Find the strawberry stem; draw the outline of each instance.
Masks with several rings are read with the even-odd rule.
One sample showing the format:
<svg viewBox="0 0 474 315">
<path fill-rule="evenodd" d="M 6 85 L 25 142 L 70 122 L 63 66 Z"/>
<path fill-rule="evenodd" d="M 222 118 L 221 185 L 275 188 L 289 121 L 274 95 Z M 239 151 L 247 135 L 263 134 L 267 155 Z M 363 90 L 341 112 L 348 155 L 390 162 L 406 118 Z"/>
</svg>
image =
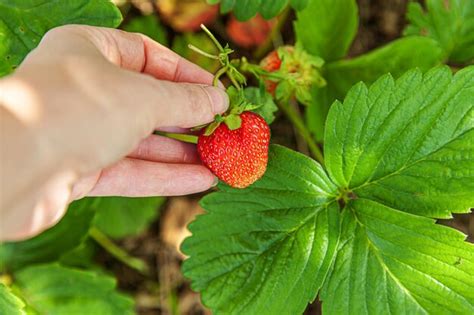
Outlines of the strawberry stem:
<svg viewBox="0 0 474 315">
<path fill-rule="evenodd" d="M 295 109 L 290 106 L 289 102 L 277 102 L 279 107 L 286 115 L 295 127 L 298 132 L 301 136 L 306 142 L 312 154 L 319 163 L 324 167 L 324 158 L 321 150 L 317 144 L 314 140 L 310 132 L 303 121 L 300 115 L 296 111 Z"/>
<path fill-rule="evenodd" d="M 194 135 L 185 134 L 175 133 L 165 132 L 159 131 L 155 131 L 154 134 L 177 140 L 188 143 L 197 144 L 198 141 L 198 137 Z"/>
<path fill-rule="evenodd" d="M 216 38 L 204 24 L 201 24 L 200 26 L 203 31 L 206 32 L 206 33 L 209 37 L 214 43 L 219 50 L 220 52 L 224 52 L 224 48 L 223 47 Z"/>
<path fill-rule="evenodd" d="M 202 55 L 212 59 L 219 60 L 219 57 L 215 55 L 208 53 L 202 50 L 191 44 L 188 44 L 188 48 L 189 48 L 194 51 Z"/>
<path fill-rule="evenodd" d="M 115 258 L 123 263 L 129 267 L 135 270 L 144 275 L 149 275 L 149 269 L 147 264 L 142 260 L 138 258 L 131 256 L 125 251 L 114 243 L 101 231 L 97 227 L 92 227 L 89 232 L 89 236 L 104 249 Z"/>
<path fill-rule="evenodd" d="M 218 85 L 219 78 L 224 74 L 226 74 L 232 83 L 238 90 L 242 89 L 242 84 L 245 84 L 245 78 L 235 67 L 231 62 L 229 58 L 229 55 L 234 52 L 234 51 L 227 46 L 223 47 L 216 38 L 205 25 L 201 24 L 202 29 L 209 37 L 219 50 L 219 55 L 217 56 L 206 52 L 192 45 L 188 45 L 189 48 L 198 53 L 202 55 L 212 59 L 219 60 L 222 66 L 216 73 L 214 77 L 213 83 L 214 87 Z"/>
<path fill-rule="evenodd" d="M 213 82 L 213 86 L 218 86 L 219 79 L 223 74 L 227 72 L 227 68 L 225 67 L 223 67 L 219 69 L 214 76 Z"/>
</svg>

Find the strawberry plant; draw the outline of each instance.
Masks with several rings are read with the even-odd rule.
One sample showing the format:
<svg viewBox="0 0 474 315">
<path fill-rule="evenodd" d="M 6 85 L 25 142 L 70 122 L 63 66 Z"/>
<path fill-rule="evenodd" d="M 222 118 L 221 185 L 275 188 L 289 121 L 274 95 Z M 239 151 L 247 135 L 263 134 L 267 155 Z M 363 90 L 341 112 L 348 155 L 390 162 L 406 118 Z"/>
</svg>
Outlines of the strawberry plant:
<svg viewBox="0 0 474 315">
<path fill-rule="evenodd" d="M 200 293 L 203 304 L 216 314 L 300 314 L 317 298 L 322 304 L 322 314 L 422 314 L 441 313 L 470 314 L 474 312 L 474 247 L 460 231 L 435 222 L 474 208 L 474 80 L 472 22 L 474 2 L 461 0 L 427 0 L 425 7 L 410 2 L 404 36 L 358 56 L 348 55 L 359 24 L 358 7 L 354 0 L 207 1 L 212 7 L 203 2 L 162 1 L 157 9 L 164 20 L 160 22 L 155 15 L 135 15 L 124 6 L 120 9 L 128 15 L 121 29 L 144 33 L 216 74 L 214 83 L 225 82 L 230 101 L 230 109 L 205 126 L 197 126 L 189 136 L 161 133 L 195 143 L 202 161 L 221 181 L 215 190 L 200 200 L 205 212 L 189 225 L 192 235 L 183 242 L 181 250 L 187 257 L 182 266 L 183 273 L 191 282 L 191 289 Z M 164 197 L 132 198 L 86 198 L 72 203 L 63 219 L 55 226 L 27 241 L 0 243 L 0 314 L 133 314 L 135 300 L 116 288 L 116 280 L 93 259 L 100 248 L 148 281 L 152 279 L 150 264 L 129 254 L 114 241 L 142 233 L 155 220 Z M 48 29 L 73 22 L 117 28 L 122 19 L 120 11 L 111 2 L 76 0 L 60 4 L 52 0 L 0 0 L 0 75 L 10 74 Z M 225 44 L 225 25 L 216 15 L 218 2 L 225 21 L 275 18 L 268 36 L 260 48 L 241 52 Z M 304 144 L 300 153 L 276 143 L 281 121 L 287 121 Z M 290 37 L 279 36 L 291 9 L 296 10 Z M 195 33 L 200 18 L 218 21 L 208 26 L 220 41 L 206 27 Z M 183 12 L 174 6 L 198 6 L 200 11 Z M 172 29 L 186 31 L 182 34 L 166 33 Z"/>
</svg>

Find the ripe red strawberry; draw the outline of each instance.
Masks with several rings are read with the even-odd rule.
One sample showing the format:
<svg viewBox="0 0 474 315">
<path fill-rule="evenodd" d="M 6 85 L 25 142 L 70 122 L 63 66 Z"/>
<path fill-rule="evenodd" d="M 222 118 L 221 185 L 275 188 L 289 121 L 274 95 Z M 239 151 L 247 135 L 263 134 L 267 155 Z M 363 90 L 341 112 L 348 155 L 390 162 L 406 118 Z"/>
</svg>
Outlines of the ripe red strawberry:
<svg viewBox="0 0 474 315">
<path fill-rule="evenodd" d="M 246 111 L 239 115 L 241 119 L 241 127 L 231 131 L 225 123 L 221 123 L 211 135 L 207 136 L 201 134 L 198 140 L 197 149 L 203 163 L 221 180 L 233 187 L 238 188 L 244 188 L 250 185 L 260 178 L 265 172 L 268 159 L 268 150 L 270 135 L 270 130 L 268 125 L 262 117 L 252 112 Z"/>
<path fill-rule="evenodd" d="M 181 32 L 194 32 L 200 30 L 200 24 L 210 24 L 214 22 L 218 15 L 219 9 L 219 5 L 210 5 L 204 0 L 156 0 L 155 3 L 161 18 L 175 30 Z"/>
<path fill-rule="evenodd" d="M 226 26 L 226 31 L 232 41 L 242 47 L 247 48 L 256 47 L 263 44 L 267 40 L 271 34 L 272 28 L 276 23 L 276 19 L 274 19 L 267 21 L 257 14 L 256 16 L 245 22 L 238 21 L 232 14 Z"/>
</svg>

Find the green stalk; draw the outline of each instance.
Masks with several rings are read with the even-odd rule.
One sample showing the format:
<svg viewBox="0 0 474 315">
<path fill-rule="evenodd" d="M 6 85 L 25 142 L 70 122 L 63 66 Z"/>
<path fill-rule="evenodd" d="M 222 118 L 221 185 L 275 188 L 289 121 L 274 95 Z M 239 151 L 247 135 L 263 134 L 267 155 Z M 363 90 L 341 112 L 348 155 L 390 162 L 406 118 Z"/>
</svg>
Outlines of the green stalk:
<svg viewBox="0 0 474 315">
<path fill-rule="evenodd" d="M 123 263 L 129 267 L 139 272 L 144 275 L 149 275 L 149 271 L 148 267 L 145 262 L 140 259 L 131 256 L 125 251 L 121 248 L 115 244 L 101 231 L 95 227 L 92 227 L 89 232 L 90 237 L 115 258 Z"/>
<path fill-rule="evenodd" d="M 200 24 L 202 30 L 203 29 L 204 33 L 205 31 L 206 33 L 214 43 L 219 50 L 220 52 L 224 52 L 224 48 L 223 47 L 216 38 L 204 24 Z"/>
<path fill-rule="evenodd" d="M 198 53 L 211 59 L 219 60 L 219 57 L 217 56 L 206 52 L 191 44 L 188 44 L 188 48 L 189 48 L 194 51 Z"/>
<path fill-rule="evenodd" d="M 175 133 L 165 132 L 159 131 L 155 131 L 154 134 L 166 137 L 184 142 L 188 143 L 197 144 L 198 138 L 198 137 L 194 135 Z"/>
<path fill-rule="evenodd" d="M 213 86 L 218 86 L 219 78 L 224 74 L 227 72 L 227 67 L 223 67 L 219 69 L 214 76 L 213 81 Z"/>
<path fill-rule="evenodd" d="M 312 154 L 319 163 L 324 166 L 324 158 L 321 150 L 312 137 L 310 132 L 307 128 L 301 117 L 295 109 L 290 106 L 288 102 L 277 102 L 280 108 L 286 115 L 292 123 L 298 132 L 308 145 L 309 148 Z"/>
</svg>

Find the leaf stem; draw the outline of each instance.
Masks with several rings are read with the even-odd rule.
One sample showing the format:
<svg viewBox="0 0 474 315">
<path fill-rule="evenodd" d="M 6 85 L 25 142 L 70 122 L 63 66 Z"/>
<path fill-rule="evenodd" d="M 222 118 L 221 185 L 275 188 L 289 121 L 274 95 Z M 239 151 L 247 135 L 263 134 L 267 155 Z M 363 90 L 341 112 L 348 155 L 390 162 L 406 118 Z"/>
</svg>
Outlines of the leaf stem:
<svg viewBox="0 0 474 315">
<path fill-rule="evenodd" d="M 115 244 L 101 231 L 97 227 L 92 227 L 89 232 L 90 237 L 115 258 L 123 263 L 129 267 L 139 272 L 144 275 L 149 275 L 149 269 L 145 262 L 140 259 L 131 256 L 125 251 L 121 248 Z"/>
<path fill-rule="evenodd" d="M 198 138 L 198 137 L 194 135 L 175 133 L 165 132 L 159 131 L 155 131 L 154 134 L 166 137 L 184 142 L 188 143 L 197 144 Z"/>
<path fill-rule="evenodd" d="M 207 28 L 204 24 L 201 24 L 200 26 L 203 31 L 207 33 L 207 34 L 217 47 L 218 48 L 220 52 L 224 52 L 224 48 L 223 47 L 212 33 Z"/>
<path fill-rule="evenodd" d="M 317 144 L 312 137 L 310 132 L 304 123 L 300 115 L 295 109 L 291 107 L 288 101 L 286 102 L 277 102 L 280 108 L 286 115 L 295 127 L 298 132 L 301 136 L 306 142 L 312 154 L 319 163 L 324 166 L 324 158 L 321 150 Z"/>
<path fill-rule="evenodd" d="M 189 48 L 194 51 L 202 55 L 212 59 L 219 60 L 219 57 L 217 56 L 206 52 L 191 44 L 188 44 L 188 48 Z"/>
<path fill-rule="evenodd" d="M 213 81 L 213 86 L 218 86 L 219 78 L 224 74 L 227 72 L 227 67 L 223 67 L 219 69 L 214 76 Z"/>
</svg>

